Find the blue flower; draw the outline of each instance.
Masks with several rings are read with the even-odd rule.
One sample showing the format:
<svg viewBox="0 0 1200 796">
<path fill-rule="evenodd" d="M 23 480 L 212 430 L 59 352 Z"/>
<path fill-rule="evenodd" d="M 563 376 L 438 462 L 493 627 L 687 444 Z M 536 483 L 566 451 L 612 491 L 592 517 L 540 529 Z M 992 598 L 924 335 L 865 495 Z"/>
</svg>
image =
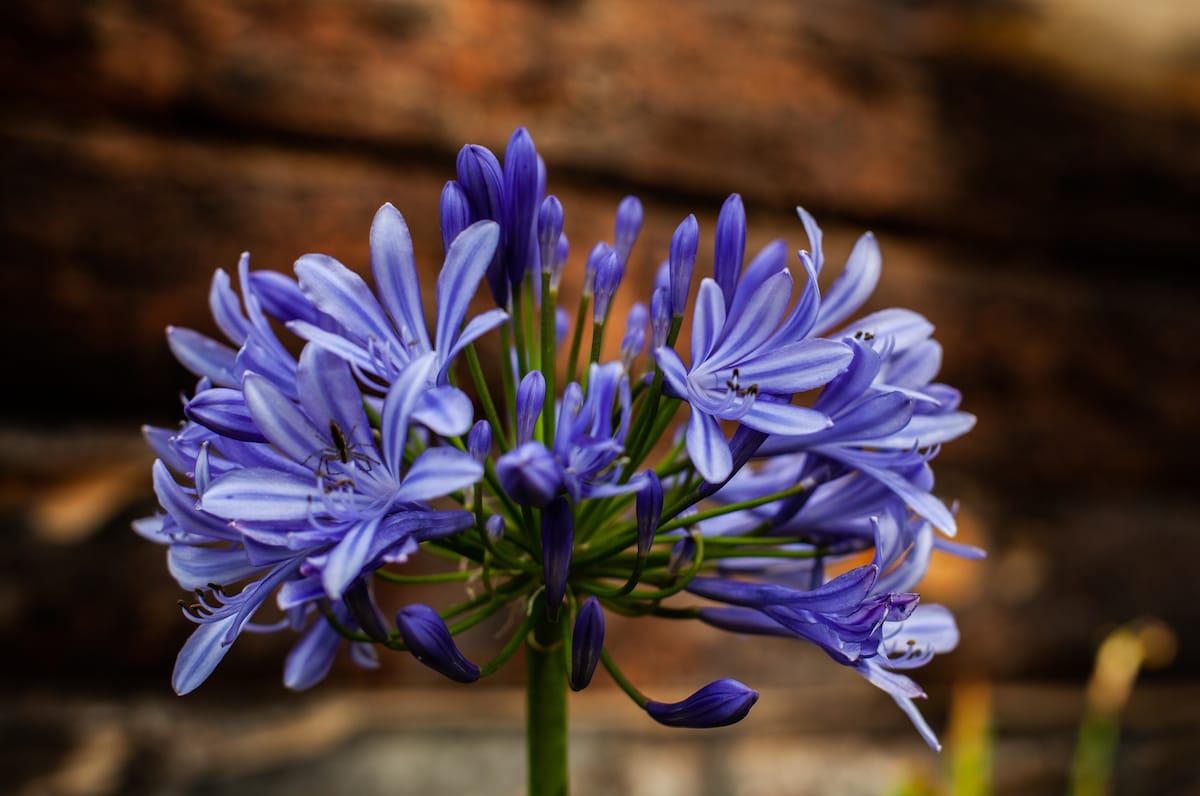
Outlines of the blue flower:
<svg viewBox="0 0 1200 796">
<path fill-rule="evenodd" d="M 718 421 L 735 420 L 750 429 L 770 434 L 810 433 L 828 427 L 832 422 L 823 412 L 789 403 L 793 394 L 823 386 L 848 366 L 853 354 L 843 342 L 806 337 L 809 327 L 800 321 L 803 303 L 789 313 L 793 280 L 785 264 L 786 250 L 780 241 L 766 247 L 747 268 L 735 286 L 728 307 L 720 284 L 708 277 L 701 282 L 693 318 L 690 367 L 685 367 L 675 351 L 661 346 L 654 353 L 671 391 L 692 407 L 687 432 L 687 449 L 697 470 L 708 482 L 721 483 L 733 473 L 733 456 Z"/>
</svg>

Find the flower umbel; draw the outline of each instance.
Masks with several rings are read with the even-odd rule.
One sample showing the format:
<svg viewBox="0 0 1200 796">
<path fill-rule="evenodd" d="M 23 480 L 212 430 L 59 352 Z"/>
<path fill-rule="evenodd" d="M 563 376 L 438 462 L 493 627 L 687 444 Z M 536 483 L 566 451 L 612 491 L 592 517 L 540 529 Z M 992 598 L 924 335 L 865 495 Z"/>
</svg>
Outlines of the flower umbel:
<svg viewBox="0 0 1200 796">
<path fill-rule="evenodd" d="M 152 476 L 162 513 L 135 523 L 138 534 L 167 546 L 169 571 L 194 598 L 180 604 L 196 629 L 179 654 L 172 684 L 182 694 L 201 686 L 244 631 L 296 633 L 283 673 L 288 688 L 306 689 L 324 678 L 343 646 L 358 666 L 377 667 L 380 648 L 406 652 L 449 679 L 469 683 L 497 672 L 522 645 L 533 670 L 577 690 L 588 686 L 598 662 L 653 720 L 675 727 L 718 727 L 744 719 L 759 695 L 734 679 L 717 680 L 676 704 L 647 698 L 621 673 L 605 635 L 606 614 L 692 619 L 723 630 L 804 640 L 890 694 L 932 746 L 938 741 L 912 703 L 924 694 L 906 673 L 957 644 L 957 629 L 946 607 L 920 604 L 917 590 L 935 549 L 971 559 L 982 552 L 953 542 L 955 515 L 933 491 L 932 461 L 939 447 L 972 428 L 955 389 L 935 381 L 942 357 L 930 323 L 912 310 L 889 308 L 852 319 L 879 281 L 882 256 L 870 233 L 859 239 L 840 275 L 823 295 L 817 284 L 824 265 L 821 231 L 809 213 L 798 211 L 811 248 L 792 257 L 784 241 L 771 242 L 745 263 L 746 217 L 740 196 L 727 199 L 716 223 L 711 276 L 696 268 L 702 225 L 691 215 L 678 225 L 655 284 L 632 284 L 644 212 L 632 196 L 618 207 L 613 241 L 598 243 L 572 272 L 560 201 L 546 194 L 546 170 L 527 131 L 520 129 L 501 160 L 483 146 L 466 146 L 440 199 L 445 258 L 437 277 L 436 308 L 427 319 L 409 230 L 400 212 L 385 203 L 370 226 L 371 287 L 359 273 L 324 255 L 301 256 L 291 277 L 238 264 L 237 283 L 218 270 L 208 300 L 224 342 L 187 329 L 168 329 L 170 349 L 199 380 L 177 429 L 145 429 L 157 457 Z M 479 666 L 462 655 L 455 638 L 513 605 L 491 628 L 507 639 Z M 461 582 L 465 598 L 439 611 L 418 586 Z M 560 279 L 584 282 L 574 317 L 557 304 Z M 412 589 L 405 603 L 381 607 L 376 587 L 385 581 Z M 472 316 L 470 305 L 485 280 L 497 307 Z M 617 315 L 620 355 L 606 360 L 605 331 Z M 690 346 L 676 339 L 688 321 Z"/>
</svg>

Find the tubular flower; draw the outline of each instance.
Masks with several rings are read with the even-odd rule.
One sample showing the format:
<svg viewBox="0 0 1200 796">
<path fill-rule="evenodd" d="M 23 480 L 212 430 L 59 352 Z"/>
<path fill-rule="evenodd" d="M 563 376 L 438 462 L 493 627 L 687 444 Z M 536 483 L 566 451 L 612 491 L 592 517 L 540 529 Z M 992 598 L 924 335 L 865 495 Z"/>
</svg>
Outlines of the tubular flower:
<svg viewBox="0 0 1200 796">
<path fill-rule="evenodd" d="M 937 738 L 913 705 L 923 694 L 908 672 L 956 646 L 959 632 L 948 608 L 919 603 L 919 589 L 935 550 L 975 559 L 983 552 L 952 541 L 956 514 L 934 491 L 933 461 L 938 450 L 975 424 L 954 388 L 936 381 L 943 353 L 930 322 L 914 311 L 893 307 L 854 318 L 881 278 L 881 250 L 869 233 L 860 238 L 827 292 L 817 288 L 825 261 L 821 230 L 807 212 L 798 210 L 811 249 L 792 257 L 783 241 L 771 242 L 746 262 L 746 212 L 737 194 L 722 205 L 711 245 L 692 214 L 675 229 L 667 249 L 646 254 L 662 265 L 653 284 L 633 284 L 644 208 L 631 196 L 617 207 L 612 241 L 597 242 L 572 264 L 561 202 L 546 190 L 546 169 L 527 130 L 517 129 L 501 159 L 482 146 L 465 146 L 438 200 L 445 257 L 437 277 L 436 304 L 427 318 L 408 224 L 390 203 L 378 210 L 370 231 L 370 282 L 330 256 L 304 254 L 291 275 L 251 270 L 244 254 L 233 278 L 217 271 L 207 297 L 221 339 L 175 326 L 166 333 L 171 351 L 197 379 L 178 429 L 146 428 L 160 513 L 134 523 L 139 535 L 166 546 L 168 571 L 190 595 L 181 612 L 196 628 L 179 653 L 172 685 L 187 694 L 207 680 L 242 632 L 291 632 L 296 638 L 282 670 L 286 687 L 305 690 L 324 678 L 343 649 L 364 669 L 380 665 L 380 650 L 402 651 L 454 681 L 471 682 L 496 672 L 524 645 L 528 661 L 564 656 L 542 670 L 581 690 L 601 663 L 637 705 L 660 724 L 713 728 L 744 719 L 759 695 L 734 679 L 717 680 L 676 704 L 650 700 L 623 675 L 605 641 L 605 614 L 698 620 L 720 630 L 803 640 L 887 692 L 933 746 Z M 463 656 L 456 637 L 511 606 L 506 641 L 480 665 Z M 404 585 L 459 584 L 464 599 L 440 609 L 405 594 Z M 559 307 L 560 282 L 581 282 L 578 307 Z M 470 309 L 485 280 L 497 307 L 476 314 Z M 698 265 L 699 246 L 712 245 L 712 273 Z M 690 327 L 687 351 L 676 338 Z"/>
</svg>

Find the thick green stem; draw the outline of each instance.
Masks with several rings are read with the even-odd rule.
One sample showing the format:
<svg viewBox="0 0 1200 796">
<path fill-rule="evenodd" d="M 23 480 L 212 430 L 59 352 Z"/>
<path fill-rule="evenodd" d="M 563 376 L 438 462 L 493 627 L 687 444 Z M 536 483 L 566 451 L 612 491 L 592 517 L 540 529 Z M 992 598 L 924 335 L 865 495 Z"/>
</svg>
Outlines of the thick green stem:
<svg viewBox="0 0 1200 796">
<path fill-rule="evenodd" d="M 562 631 L 559 623 L 550 621 L 546 615 L 544 600 L 539 596 L 531 607 L 536 618 L 526 645 L 527 762 L 528 770 L 529 796 L 568 796 L 567 682 L 566 660 L 562 647 Z"/>
</svg>

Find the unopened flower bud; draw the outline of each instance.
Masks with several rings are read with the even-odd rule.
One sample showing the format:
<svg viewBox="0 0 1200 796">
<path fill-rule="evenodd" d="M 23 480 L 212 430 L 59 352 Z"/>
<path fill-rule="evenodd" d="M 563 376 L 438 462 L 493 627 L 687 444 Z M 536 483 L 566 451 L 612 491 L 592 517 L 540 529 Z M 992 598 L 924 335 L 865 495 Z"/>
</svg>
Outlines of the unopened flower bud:
<svg viewBox="0 0 1200 796">
<path fill-rule="evenodd" d="M 725 726 L 736 723 L 745 717 L 758 699 L 759 693 L 736 680 L 725 678 L 708 684 L 684 700 L 674 703 L 664 703 L 651 700 L 645 706 L 647 713 L 658 722 L 667 726 L 686 728 L 709 728 Z"/>
<path fill-rule="evenodd" d="M 549 274 L 553 277 L 558 269 L 558 247 L 563 225 L 563 209 L 561 203 L 555 195 L 549 195 L 542 201 L 538 216 L 538 237 L 540 249 L 541 268 L 543 273 Z"/>
<path fill-rule="evenodd" d="M 613 249 L 606 247 L 605 256 L 596 267 L 594 289 L 593 322 L 599 324 L 606 320 L 611 301 L 621 281 L 624 270 L 623 266 Z"/>
<path fill-rule="evenodd" d="M 436 611 L 424 604 L 412 604 L 400 610 L 396 617 L 396 624 L 404 644 L 417 660 L 432 669 L 455 681 L 467 683 L 477 680 L 480 675 L 480 668 L 463 656 L 457 647 L 449 630 L 444 621 Z"/>
<path fill-rule="evenodd" d="M 731 305 L 736 287 L 739 281 L 745 252 L 746 218 L 741 196 L 732 193 L 725 202 L 719 214 L 715 236 L 713 268 L 715 280 L 722 291 L 727 309 Z"/>
<path fill-rule="evenodd" d="M 488 517 L 485 523 L 485 529 L 489 540 L 494 544 L 498 543 L 504 536 L 506 529 L 505 521 L 502 515 L 495 514 Z"/>
<path fill-rule="evenodd" d="M 492 429 L 487 420 L 478 420 L 468 434 L 467 445 L 468 452 L 476 462 L 483 464 L 489 455 L 492 445 Z"/>
<path fill-rule="evenodd" d="M 445 251 L 449 251 L 451 245 L 455 238 L 471 224 L 471 212 L 468 199 L 461 186 L 456 181 L 448 181 L 445 186 L 441 195 L 440 212 L 442 238 Z"/>
<path fill-rule="evenodd" d="M 555 458 L 541 442 L 529 441 L 502 455 L 496 462 L 496 471 L 501 484 L 512 498 L 521 505 L 544 507 L 563 488 L 563 475 Z"/>
<path fill-rule="evenodd" d="M 653 543 L 661 518 L 663 499 L 661 482 L 654 470 L 646 470 L 646 483 L 636 496 L 637 542 L 638 556 L 643 557 L 647 555 Z"/>
<path fill-rule="evenodd" d="M 643 219 L 643 210 L 641 202 L 635 196 L 626 196 L 617 208 L 614 241 L 613 247 L 622 263 L 627 262 L 632 248 L 635 243 L 641 228 Z"/>
<path fill-rule="evenodd" d="M 670 267 L 671 315 L 682 316 L 686 307 L 692 275 L 698 250 L 699 234 L 698 224 L 694 215 L 689 215 L 678 227 L 672 239 L 669 259 Z"/>
<path fill-rule="evenodd" d="M 646 338 L 646 329 L 648 321 L 648 311 L 644 303 L 636 302 L 632 306 L 627 317 L 626 331 L 621 343 L 620 354 L 623 367 L 628 372 L 636 358 L 641 354 L 645 346 Z"/>
<path fill-rule="evenodd" d="M 656 289 L 652 295 L 650 309 L 651 333 L 651 347 L 652 351 L 665 346 L 670 332 L 671 322 L 669 289 L 664 287 Z"/>
<path fill-rule="evenodd" d="M 572 635 L 570 685 L 573 690 L 580 691 L 589 684 L 600 658 L 605 634 L 605 623 L 603 611 L 597 598 L 593 596 L 587 599 L 583 604 L 576 619 Z"/>
<path fill-rule="evenodd" d="M 572 508 L 565 498 L 559 497 L 550 503 L 543 513 L 542 524 L 542 546 L 545 587 L 545 602 L 551 618 L 557 617 L 566 589 L 571 563 L 574 541 L 574 529 Z"/>
<path fill-rule="evenodd" d="M 535 370 L 527 373 L 520 383 L 516 395 L 517 435 L 516 440 L 518 445 L 528 442 L 532 440 L 537 421 L 543 409 L 546 386 L 545 378 L 541 372 Z"/>
</svg>

